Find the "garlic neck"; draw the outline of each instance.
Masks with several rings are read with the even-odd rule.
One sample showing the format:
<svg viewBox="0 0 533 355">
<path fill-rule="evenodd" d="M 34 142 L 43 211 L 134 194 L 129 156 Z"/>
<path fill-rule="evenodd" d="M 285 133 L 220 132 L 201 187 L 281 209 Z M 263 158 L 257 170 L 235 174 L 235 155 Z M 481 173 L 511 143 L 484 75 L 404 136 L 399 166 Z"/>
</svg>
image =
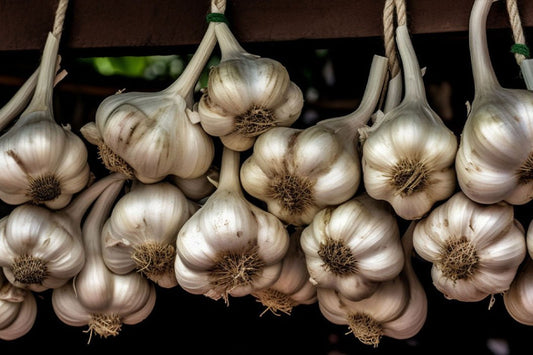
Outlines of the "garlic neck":
<svg viewBox="0 0 533 355">
<path fill-rule="evenodd" d="M 217 39 L 220 47 L 221 55 L 221 62 L 233 59 L 237 59 L 243 56 L 250 56 L 255 57 L 247 52 L 239 43 L 226 23 L 217 23 L 215 29 Z"/>
<path fill-rule="evenodd" d="M 53 111 L 53 101 L 52 99 L 54 83 L 56 71 L 56 62 L 58 57 L 59 39 L 51 33 L 49 33 L 45 45 L 42 56 L 41 62 L 34 94 L 29 104 L 22 114 L 21 119 L 27 114 L 38 111 L 45 111 L 48 113 L 44 116 L 54 120 Z"/>
<path fill-rule="evenodd" d="M 378 55 L 374 55 L 364 93 L 361 101 L 357 109 L 350 114 L 340 117 L 327 119 L 319 122 L 318 125 L 327 127 L 335 132 L 343 142 L 353 142 L 357 137 L 358 133 L 358 129 L 366 125 L 374 111 L 379 100 L 387 71 L 387 58 Z"/>
<path fill-rule="evenodd" d="M 471 60 L 475 91 L 476 95 L 482 91 L 496 87 L 500 85 L 497 79 L 491 63 L 490 58 L 487 41 L 486 30 L 486 22 L 493 0 L 475 0 L 471 11 L 469 23 L 469 41 Z"/>
<path fill-rule="evenodd" d="M 104 190 L 112 184 L 125 180 L 125 176 L 119 173 L 113 173 L 99 180 L 86 189 L 73 200 L 71 204 L 62 210 L 65 214 L 69 216 L 73 222 L 80 224 L 84 215 L 94 201 L 102 194 Z"/>
<path fill-rule="evenodd" d="M 175 82 L 163 91 L 173 95 L 178 95 L 186 99 L 189 107 L 192 107 L 192 94 L 195 86 L 216 44 L 216 39 L 214 27 L 218 24 L 215 23 L 210 23 L 196 51 L 184 70 Z"/>
<path fill-rule="evenodd" d="M 95 257 L 103 262 L 101 240 L 101 232 L 106 219 L 110 213 L 114 205 L 114 202 L 120 191 L 124 183 L 124 179 L 123 181 L 116 182 L 107 187 L 100 195 L 91 209 L 83 225 L 83 242 L 87 257 Z"/>
<path fill-rule="evenodd" d="M 238 151 L 234 151 L 224 146 L 222 154 L 221 167 L 219 177 L 219 181 L 218 185 L 217 190 L 222 190 L 231 191 L 242 195 L 242 191 L 240 183 L 239 173 L 240 169 L 240 154 Z"/>
<path fill-rule="evenodd" d="M 406 24 L 396 28 L 396 41 L 402 62 L 402 66 L 404 75 L 405 93 L 404 101 L 410 100 L 408 101 L 427 102 L 426 98 L 425 89 L 418 61 L 410 37 Z"/>
</svg>

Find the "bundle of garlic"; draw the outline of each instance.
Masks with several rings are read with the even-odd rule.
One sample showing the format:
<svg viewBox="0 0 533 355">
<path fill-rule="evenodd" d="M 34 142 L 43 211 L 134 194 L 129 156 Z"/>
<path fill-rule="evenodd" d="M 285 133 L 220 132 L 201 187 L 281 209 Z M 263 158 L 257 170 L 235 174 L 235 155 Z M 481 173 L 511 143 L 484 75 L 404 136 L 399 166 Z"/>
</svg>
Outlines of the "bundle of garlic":
<svg viewBox="0 0 533 355">
<path fill-rule="evenodd" d="M 35 89 L 31 101 L 14 124 L 0 138 L 0 170 L 4 173 L 0 174 L 0 199 L 9 204 L 17 205 L 30 201 L 35 204 L 43 204 L 52 209 L 58 209 L 67 205 L 74 194 L 82 190 L 89 181 L 89 170 L 87 149 L 81 138 L 70 130 L 70 126 L 60 126 L 55 120 L 53 110 L 53 91 L 62 25 L 68 1 L 61 0 L 59 4 L 54 31 L 48 34 L 42 57 Z"/>
<path fill-rule="evenodd" d="M 470 199 L 480 203 L 488 204 L 504 201 L 514 205 L 520 205 L 529 202 L 533 197 L 533 114 L 533 93 L 527 90 L 504 88 L 500 86 L 490 61 L 486 33 L 486 22 L 493 0 L 476 0 L 471 11 L 469 27 L 469 39 L 475 94 L 461 137 L 456 159 L 456 169 L 458 182 L 461 189 Z"/>
<path fill-rule="evenodd" d="M 83 240 L 86 256 L 85 264 L 77 276 L 68 283 L 52 291 L 52 304 L 54 312 L 61 321 L 68 325 L 79 327 L 88 325 L 90 336 L 95 333 L 104 338 L 118 335 L 124 324 L 132 325 L 137 324 L 146 319 L 152 311 L 156 300 L 155 285 L 139 273 L 134 271 L 124 275 L 115 274 L 106 267 L 103 259 L 101 237 L 102 228 L 124 183 L 124 180 L 114 183 L 102 192 L 91 209 L 83 225 Z"/>
<path fill-rule="evenodd" d="M 281 273 L 277 281 L 268 288 L 255 291 L 251 293 L 256 299 L 266 307 L 262 314 L 268 311 L 270 311 L 277 316 L 281 312 L 290 316 L 293 308 L 299 305 L 308 305 L 316 303 L 317 299 L 316 294 L 316 287 L 309 280 L 309 275 L 305 260 L 305 256 L 301 248 L 300 243 L 302 228 L 296 228 L 290 235 L 290 242 L 288 251 L 283 259 Z"/>
<path fill-rule="evenodd" d="M 289 234 L 279 219 L 248 201 L 244 195 L 239 181 L 240 153 L 224 146 L 222 154 L 220 177 L 217 189 L 194 215 L 187 220 L 177 235 L 177 252 L 175 264 L 176 277 L 180 286 L 189 293 L 201 294 L 216 300 L 222 297 L 227 304 L 229 296 L 240 297 L 270 286 L 280 277 L 283 261 L 289 246 Z"/>
<path fill-rule="evenodd" d="M 175 186 L 168 182 L 161 182 L 147 185 L 136 181 L 130 191 L 120 198 L 113 208 L 111 215 L 106 222 L 102 231 L 102 256 L 107 267 L 116 274 L 126 274 L 135 270 L 141 273 L 162 287 L 169 288 L 177 285 L 174 269 L 176 236 L 183 225 L 198 209 L 199 205 L 188 200 L 182 192 Z"/>
<path fill-rule="evenodd" d="M 32 292 L 24 289 L 19 288 L 11 284 L 4 276 L 3 272 L 0 269 L 0 339 L 7 340 L 13 340 L 22 337 L 32 329 L 36 319 L 37 313 L 37 304 L 34 296 Z"/>
<path fill-rule="evenodd" d="M 398 276 L 404 266 L 404 257 L 397 220 L 390 207 L 386 202 L 374 200 L 366 194 L 362 194 L 338 206 L 323 209 L 316 214 L 311 224 L 303 230 L 301 238 L 301 246 L 305 255 L 306 263 L 310 276 L 310 281 L 318 287 L 332 289 L 347 299 L 357 301 L 369 297 L 378 287 L 380 283 L 393 279 Z"/>
<path fill-rule="evenodd" d="M 214 144 L 212 139 L 197 122 L 196 113 L 192 111 L 194 102 L 193 93 L 200 75 L 216 44 L 215 29 L 216 23 L 211 21 L 195 53 L 178 79 L 165 89 L 157 92 L 133 92 L 121 93 L 107 97 L 98 107 L 94 121 L 82 126 L 81 133 L 90 143 L 98 146 L 100 158 L 109 170 L 121 172 L 144 183 L 152 183 L 160 181 L 169 175 L 174 175 L 184 178 L 195 178 L 205 173 L 209 168 L 214 157 Z M 222 13 L 225 9 L 225 0 L 212 0 L 211 7 L 212 13 Z"/>
<path fill-rule="evenodd" d="M 361 176 L 361 172 L 358 148 L 358 128 L 362 127 L 370 118 L 379 99 L 386 72 L 387 60 L 383 57 L 374 55 L 365 91 L 359 107 L 353 112 L 347 115 L 323 120 L 312 126 L 304 129 L 299 129 L 288 127 L 275 127 L 258 137 L 253 148 L 253 152 L 242 164 L 240 175 L 244 190 L 254 197 L 266 202 L 268 211 L 287 224 L 302 226 L 310 223 L 317 212 L 325 207 L 339 204 L 353 197 L 359 187 Z"/>
<path fill-rule="evenodd" d="M 477 302 L 489 296 L 507 291 L 526 255 L 526 242 L 524 230 L 519 221 L 514 218 L 513 206 L 503 202 L 487 205 L 480 204 L 471 200 L 462 192 L 457 192 L 449 200 L 437 207 L 417 224 L 413 236 L 414 249 L 421 257 L 432 264 L 431 275 L 434 285 L 446 298 L 467 302 Z"/>
<path fill-rule="evenodd" d="M 358 301 L 351 301 L 332 289 L 318 288 L 318 300 L 319 308 L 324 317 L 335 324 L 348 325 L 351 333 L 363 343 L 377 347 L 382 337 L 385 336 L 396 339 L 407 339 L 413 337 L 421 330 L 427 319 L 427 296 L 413 268 L 411 260 L 413 251 L 412 238 L 412 233 L 414 229 L 413 221 L 402 237 L 402 246 L 405 262 L 401 273 L 392 280 L 381 283 L 373 294 L 368 298 Z"/>
<path fill-rule="evenodd" d="M 503 294 L 503 298 L 505 307 L 510 316 L 518 322 L 527 325 L 533 325 L 533 221 L 530 221 L 526 236 L 526 245 L 528 254 L 525 261 L 519 268 L 517 274 L 510 286 L 508 291 Z"/>
<path fill-rule="evenodd" d="M 6 216 L 0 220 L 0 264 L 7 279 L 15 286 L 28 289 L 37 292 L 57 288 L 65 284 L 81 270 L 85 262 L 85 252 L 82 240 L 81 222 L 88 208 L 106 187 L 113 183 L 124 180 L 124 176 L 116 173 L 101 179 L 84 190 L 66 207 L 60 210 L 51 210 L 47 208 L 27 203 L 18 206 Z"/>
<path fill-rule="evenodd" d="M 251 54 L 244 50 L 225 22 L 216 23 L 215 30 L 221 53 L 221 62 L 210 69 L 207 88 L 198 104 L 199 119 L 204 130 L 212 136 L 220 137 L 224 146 L 236 151 L 244 151 L 251 148 L 258 136 L 277 126 L 287 127 L 291 125 L 298 119 L 304 104 L 303 95 L 299 87 L 290 80 L 289 74 L 284 66 L 276 60 Z"/>
<path fill-rule="evenodd" d="M 367 193 L 375 199 L 388 201 L 400 217 L 409 220 L 420 219 L 431 209 L 435 202 L 446 199 L 454 193 L 456 185 L 454 166 L 454 161 L 457 148 L 457 139 L 454 134 L 428 104 L 418 61 L 406 25 L 402 24 L 396 28 L 396 41 L 401 57 L 404 76 L 405 94 L 400 104 L 383 115 L 372 125 L 361 129 L 362 147 L 362 164 L 364 184 Z"/>
</svg>

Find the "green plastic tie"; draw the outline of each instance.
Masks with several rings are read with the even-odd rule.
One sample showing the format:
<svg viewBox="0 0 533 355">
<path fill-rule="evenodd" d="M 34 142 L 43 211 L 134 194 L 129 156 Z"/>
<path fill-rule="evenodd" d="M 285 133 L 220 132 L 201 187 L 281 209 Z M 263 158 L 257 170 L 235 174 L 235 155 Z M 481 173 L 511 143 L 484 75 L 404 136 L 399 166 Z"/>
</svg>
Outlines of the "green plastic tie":
<svg viewBox="0 0 533 355">
<path fill-rule="evenodd" d="M 229 24 L 227 19 L 224 14 L 220 13 L 210 13 L 206 15 L 206 18 L 207 22 L 222 22 L 228 24 Z"/>
<path fill-rule="evenodd" d="M 526 57 L 526 58 L 530 58 L 530 52 L 528 46 L 524 44 L 518 43 L 516 43 L 512 45 L 511 50 L 512 53 L 520 54 Z"/>
</svg>

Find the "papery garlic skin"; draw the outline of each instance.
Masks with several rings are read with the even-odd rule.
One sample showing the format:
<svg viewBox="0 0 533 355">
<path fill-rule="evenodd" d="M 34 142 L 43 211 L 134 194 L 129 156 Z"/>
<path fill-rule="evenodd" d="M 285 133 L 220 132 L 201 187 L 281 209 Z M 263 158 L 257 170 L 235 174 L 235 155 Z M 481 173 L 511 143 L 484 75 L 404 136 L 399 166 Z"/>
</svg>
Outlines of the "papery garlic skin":
<svg viewBox="0 0 533 355">
<path fill-rule="evenodd" d="M 425 260 L 432 263 L 431 275 L 434 285 L 446 298 L 467 302 L 478 302 L 490 295 L 507 291 L 516 274 L 518 268 L 526 256 L 526 242 L 523 228 L 514 217 L 513 206 L 503 202 L 489 205 L 479 204 L 467 198 L 463 192 L 457 192 L 448 200 L 436 208 L 416 225 L 413 236 L 413 244 L 416 252 Z"/>
<path fill-rule="evenodd" d="M 134 271 L 138 271 L 162 287 L 169 288 L 176 286 L 177 282 L 174 271 L 175 247 L 177 233 L 192 214 L 196 212 L 199 206 L 190 202 L 179 189 L 168 182 L 149 184 L 138 183 L 116 203 L 102 230 L 102 256 L 107 267 L 113 272 L 119 274 L 124 274 Z"/>
<path fill-rule="evenodd" d="M 318 287 L 333 289 L 351 301 L 357 301 L 368 297 L 375 291 L 379 284 L 397 277 L 403 268 L 404 264 L 404 256 L 400 238 L 399 228 L 392 210 L 384 201 L 376 201 L 364 193 L 336 207 L 323 209 L 316 214 L 311 224 L 303 230 L 300 242 L 306 259 L 307 268 L 310 275 L 310 281 Z"/>
<path fill-rule="evenodd" d="M 177 176 L 170 176 L 169 180 L 181 190 L 189 200 L 190 199 L 194 201 L 199 201 L 207 197 L 215 191 L 219 176 L 219 170 L 213 166 L 208 169 L 206 173 L 196 178 L 187 179 L 181 178 Z"/>
<path fill-rule="evenodd" d="M 475 96 L 461 135 L 461 139 L 456 160 L 457 178 L 462 191 L 471 199 L 479 203 L 488 204 L 504 201 L 514 205 L 522 205 L 533 199 L 533 92 L 525 90 L 502 88 L 497 79 L 490 60 L 486 35 L 486 22 L 492 3 L 491 1 L 475 1 L 470 15 L 469 32 L 470 49 L 475 88 Z"/>
<path fill-rule="evenodd" d="M 369 297 L 359 301 L 352 301 L 348 300 L 333 289 L 325 288 L 318 288 L 317 292 L 319 309 L 324 317 L 331 322 L 335 324 L 348 326 L 351 333 L 363 343 L 377 347 L 382 337 L 389 335 L 388 324 L 400 317 L 405 310 L 409 302 L 409 285 L 406 280 L 401 277 L 397 277 L 392 280 L 381 283 L 374 293 Z"/>
<path fill-rule="evenodd" d="M 115 336 L 119 333 L 123 324 L 138 324 L 152 312 L 156 298 L 155 285 L 141 274 L 135 271 L 124 275 L 119 275 L 112 272 L 106 267 L 102 255 L 101 234 L 103 225 L 111 210 L 112 206 L 124 183 L 123 181 L 109 186 L 100 196 L 91 209 L 83 225 L 83 240 L 86 253 L 86 261 L 84 266 L 75 278 L 61 287 L 54 289 L 52 295 L 52 305 L 55 313 L 61 321 L 68 325 L 77 326 L 88 325 L 90 334 L 96 333 L 102 337 Z"/>
<path fill-rule="evenodd" d="M 533 262 L 529 256 L 519 270 L 508 291 L 503 294 L 503 299 L 506 310 L 513 319 L 522 324 L 530 326 L 533 325 Z"/>
<path fill-rule="evenodd" d="M 45 46 L 36 89 L 32 100 L 13 126 L 0 138 L 0 167 L 3 172 L 0 177 L 0 199 L 9 204 L 17 205 L 27 202 L 32 202 L 36 204 L 43 204 L 52 209 L 58 209 L 67 205 L 74 194 L 82 190 L 88 184 L 90 171 L 87 159 L 88 155 L 86 146 L 79 136 L 70 130 L 70 126 L 61 126 L 55 121 L 53 112 L 52 101 L 53 81 L 55 77 L 57 53 L 60 40 L 50 33 Z"/>
<path fill-rule="evenodd" d="M 290 244 L 287 252 L 283 259 L 281 272 L 279 277 L 274 284 L 267 288 L 255 291 L 251 294 L 266 307 L 262 314 L 269 311 L 276 315 L 280 312 L 290 315 L 293 308 L 299 305 L 307 305 L 316 303 L 317 299 L 316 292 L 316 286 L 309 281 L 309 274 L 305 260 L 305 256 L 300 246 L 301 228 L 290 234 Z"/>
<path fill-rule="evenodd" d="M 437 201 L 445 200 L 455 192 L 456 182 L 454 164 L 458 141 L 454 134 L 428 104 L 416 56 L 409 39 L 409 35 L 405 26 L 399 26 L 397 30 L 397 41 L 405 66 L 406 95 L 400 104 L 389 111 L 367 131 L 362 150 L 362 164 L 364 184 L 366 192 L 375 199 L 388 201 L 400 217 L 407 220 L 415 220 L 423 217 Z"/>
<path fill-rule="evenodd" d="M 220 179 L 217 189 L 207 200 L 198 211 L 187 220 L 177 235 L 176 247 L 177 251 L 175 266 L 176 277 L 180 286 L 190 293 L 204 295 L 216 300 L 222 298 L 228 303 L 228 296 L 239 297 L 247 295 L 255 290 L 269 287 L 279 278 L 283 259 L 289 247 L 289 238 L 288 233 L 281 221 L 271 214 L 255 206 L 245 199 L 240 186 L 238 175 L 240 161 L 238 152 L 224 148 L 222 155 L 222 163 Z"/>
<path fill-rule="evenodd" d="M 318 211 L 329 206 L 337 205 L 353 197 L 359 187 L 361 176 L 361 171 L 358 147 L 358 128 L 364 125 L 369 119 L 374 110 L 380 94 L 386 71 L 386 58 L 374 56 L 363 98 L 359 107 L 353 112 L 344 116 L 326 119 L 313 126 L 303 129 L 287 127 L 275 127 L 259 136 L 254 144 L 252 153 L 243 163 L 240 170 L 240 176 L 244 190 L 251 195 L 265 202 L 269 211 L 285 223 L 300 227 L 309 224 Z"/>
<path fill-rule="evenodd" d="M 264 58 L 247 53 L 239 44 L 225 23 L 217 23 L 215 29 L 222 54 L 221 62 L 210 69 L 207 88 L 198 105 L 198 111 L 203 129 L 209 134 L 220 138 L 224 146 L 236 151 L 245 151 L 252 147 L 257 137 L 272 128 L 278 126 L 288 127 L 297 120 L 303 107 L 303 95 L 299 87 L 289 79 L 289 74 L 284 66 L 274 59 Z"/>
<path fill-rule="evenodd" d="M 16 287 L 9 282 L 0 270 L 0 339 L 5 340 L 13 340 L 21 337 L 25 335 L 32 329 L 36 319 L 37 313 L 37 304 L 34 295 L 30 291 Z"/>
</svg>

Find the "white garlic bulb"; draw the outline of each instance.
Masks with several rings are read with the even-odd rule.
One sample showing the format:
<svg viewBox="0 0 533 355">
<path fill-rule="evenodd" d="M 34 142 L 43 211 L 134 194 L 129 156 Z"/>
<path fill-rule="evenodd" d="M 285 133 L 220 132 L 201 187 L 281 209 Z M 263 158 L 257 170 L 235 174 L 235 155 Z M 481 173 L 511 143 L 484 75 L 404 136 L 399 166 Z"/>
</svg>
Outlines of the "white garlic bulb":
<svg viewBox="0 0 533 355">
<path fill-rule="evenodd" d="M 381 283 L 375 291 L 370 297 L 357 301 L 350 301 L 333 289 L 327 288 L 318 288 L 317 292 L 319 309 L 324 317 L 332 323 L 340 325 L 347 325 L 355 337 L 364 344 L 371 345 L 377 347 L 382 337 L 389 335 L 389 323 L 400 317 L 405 310 L 409 302 L 410 291 L 408 282 L 403 278 L 399 276 L 391 280 Z"/>
<path fill-rule="evenodd" d="M 528 254 L 523 263 L 519 268 L 515 277 L 508 291 L 503 294 L 503 298 L 505 307 L 510 316 L 518 322 L 527 325 L 533 325 L 533 221 L 530 221 L 526 236 L 526 245 Z"/>
<path fill-rule="evenodd" d="M 364 184 L 367 193 L 375 199 L 388 201 L 400 217 L 409 220 L 421 219 L 436 202 L 448 198 L 455 192 L 456 182 L 454 163 L 458 142 L 454 134 L 428 104 L 417 58 L 411 43 L 406 25 L 397 27 L 397 42 L 403 64 L 405 95 L 400 104 L 391 109 L 371 126 L 360 129 L 363 140 L 362 155 L 362 164 Z"/>
<path fill-rule="evenodd" d="M 243 187 L 248 194 L 265 202 L 269 211 L 285 223 L 300 226 L 309 224 L 317 212 L 325 207 L 339 204 L 351 198 L 359 187 L 361 172 L 358 148 L 358 128 L 362 127 L 370 118 L 379 99 L 387 68 L 387 60 L 383 57 L 374 55 L 367 84 L 362 100 L 357 110 L 345 116 L 326 119 L 310 127 L 303 129 L 287 127 L 275 127 L 259 136 L 253 147 L 253 153 L 243 162 L 240 173 Z"/>
<path fill-rule="evenodd" d="M 462 192 L 457 192 L 448 200 L 436 208 L 416 225 L 413 236 L 414 249 L 421 257 L 432 264 L 431 275 L 434 285 L 447 298 L 467 302 L 480 301 L 488 296 L 507 291 L 526 255 L 526 243 L 524 229 L 514 217 L 513 206 L 503 202 L 487 205 L 480 204 L 471 200 Z"/>
<path fill-rule="evenodd" d="M 316 292 L 316 287 L 309 280 L 309 275 L 305 260 L 305 256 L 301 248 L 300 243 L 302 228 L 296 228 L 290 235 L 290 244 L 287 253 L 283 259 L 281 274 L 274 284 L 267 288 L 255 291 L 251 294 L 266 307 L 262 314 L 269 311 L 276 315 L 280 312 L 290 315 L 293 308 L 299 305 L 308 305 L 316 303 L 317 299 Z"/>
<path fill-rule="evenodd" d="M 246 52 L 239 44 L 226 23 L 216 23 L 215 30 L 221 52 L 221 62 L 210 69 L 207 88 L 198 105 L 198 109 L 201 125 L 207 133 L 220 138 L 224 146 L 236 151 L 245 151 L 252 147 L 257 137 L 272 128 L 279 126 L 287 127 L 291 125 L 298 119 L 304 103 L 303 95 L 299 87 L 290 80 L 289 74 L 284 66 L 274 59 L 260 57 Z"/>
<path fill-rule="evenodd" d="M 107 267 L 116 274 L 126 274 L 133 271 L 138 271 L 162 287 L 169 288 L 177 285 L 174 268 L 176 236 L 183 225 L 198 209 L 199 205 L 188 200 L 182 192 L 175 186 L 168 182 L 162 182 L 151 184 L 145 184 L 138 182 L 133 185 L 131 190 L 118 200 L 113 209 L 102 230 L 102 256 Z"/>
<path fill-rule="evenodd" d="M 4 276 L 0 269 L 0 339 L 7 340 L 12 340 L 17 339 L 25 335 L 32 329 L 36 319 L 37 313 L 37 304 L 34 296 L 32 292 L 24 289 L 19 288 L 11 284 Z"/>
<path fill-rule="evenodd" d="M 318 212 L 313 219 L 312 223 L 303 230 L 301 238 L 301 246 L 306 258 L 306 263 L 310 276 L 310 281 L 318 287 L 333 289 L 351 301 L 357 301 L 368 297 L 376 290 L 380 283 L 390 280 L 398 276 L 404 266 L 404 255 L 400 239 L 400 233 L 396 218 L 387 202 L 375 200 L 365 194 L 361 194 L 350 200 L 335 207 L 326 208 Z"/>
<path fill-rule="evenodd" d="M 283 260 L 289 246 L 289 237 L 286 229 L 279 219 L 249 202 L 243 194 L 239 179 L 240 153 L 223 147 L 220 176 L 217 189 L 207 200 L 197 212 L 188 219 L 178 233 L 176 244 L 177 252 L 175 266 L 176 277 L 180 286 L 189 293 L 201 294 L 216 300 L 222 298 L 228 303 L 229 296 L 239 297 L 247 295 L 256 290 L 268 287 L 279 278 Z"/>
<path fill-rule="evenodd" d="M 98 146 L 101 159 L 109 170 L 121 172 L 144 183 L 152 183 L 160 181 L 170 175 L 174 175 L 184 178 L 195 178 L 205 173 L 209 168 L 214 157 L 214 144 L 212 139 L 197 122 L 196 115 L 193 111 L 194 99 L 194 89 L 200 75 L 216 44 L 215 29 L 216 23 L 210 23 L 194 55 L 176 81 L 164 90 L 153 92 L 133 92 L 121 93 L 107 97 L 99 106 L 96 113 L 95 122 L 87 123 L 81 130 L 84 137 L 91 143 Z M 222 1 L 212 0 L 212 12 L 223 12 L 226 3 L 217 4 Z"/>
<path fill-rule="evenodd" d="M 491 63 L 488 49 L 486 33 L 486 22 L 493 0 L 476 0 L 471 10 L 469 29 L 470 50 L 475 90 L 475 94 L 470 111 L 463 129 L 456 159 L 457 179 L 462 191 L 471 199 L 477 202 L 487 204 L 505 201 L 514 205 L 520 205 L 529 202 L 533 197 L 533 93 L 527 90 L 501 88 Z"/>
<path fill-rule="evenodd" d="M 3 172 L 0 176 L 0 199 L 9 204 L 18 205 L 30 201 L 35 204 L 43 204 L 52 209 L 58 209 L 67 205 L 74 194 L 82 190 L 88 183 L 90 174 L 87 158 L 87 149 L 81 138 L 70 130 L 70 126 L 60 126 L 55 120 L 53 112 L 53 87 L 56 74 L 56 63 L 58 56 L 59 39 L 49 32 L 45 46 L 35 90 L 31 101 L 14 124 L 9 130 L 0 137 L 0 168 Z"/>
<path fill-rule="evenodd" d="M 533 324 L 533 262 L 529 256 L 519 270 L 508 291 L 503 294 L 503 299 L 506 310 L 511 317 L 518 322 L 525 325 L 532 326 Z"/>
<path fill-rule="evenodd" d="M 70 282 L 52 291 L 52 304 L 54 312 L 61 321 L 68 325 L 79 327 L 86 325 L 91 336 L 95 333 L 104 338 L 111 336 L 116 336 L 120 333 L 123 324 L 131 325 L 140 323 L 152 312 L 156 298 L 155 285 L 141 274 L 135 271 L 124 275 L 119 275 L 112 272 L 106 267 L 102 255 L 101 232 L 106 219 L 110 213 L 114 202 L 124 183 L 123 181 L 115 183 L 102 192 L 91 209 L 83 225 L 83 240 L 86 253 L 86 262 L 79 274 Z"/>
<path fill-rule="evenodd" d="M 0 220 L 0 264 L 8 280 L 17 287 L 24 288 L 37 292 L 60 287 L 78 274 L 85 262 L 85 253 L 81 236 L 81 222 L 87 209 L 103 190 L 112 183 L 125 180 L 123 176 L 118 174 L 112 174 L 95 183 L 81 193 L 65 208 L 61 210 L 53 210 L 27 203 L 16 207 L 11 213 Z"/>
</svg>

